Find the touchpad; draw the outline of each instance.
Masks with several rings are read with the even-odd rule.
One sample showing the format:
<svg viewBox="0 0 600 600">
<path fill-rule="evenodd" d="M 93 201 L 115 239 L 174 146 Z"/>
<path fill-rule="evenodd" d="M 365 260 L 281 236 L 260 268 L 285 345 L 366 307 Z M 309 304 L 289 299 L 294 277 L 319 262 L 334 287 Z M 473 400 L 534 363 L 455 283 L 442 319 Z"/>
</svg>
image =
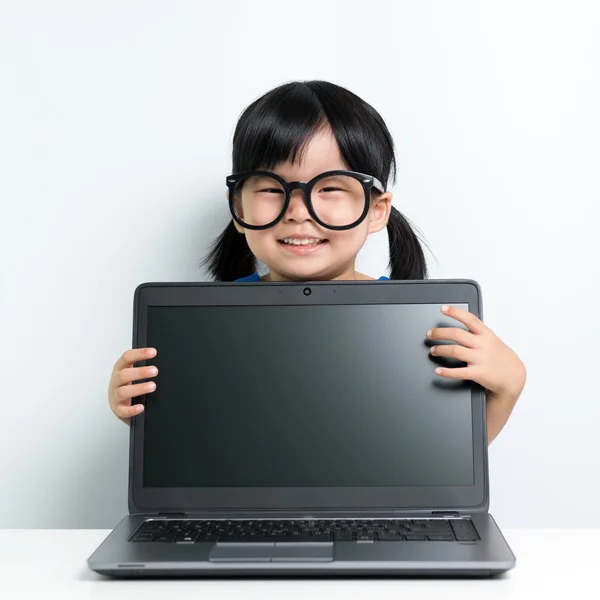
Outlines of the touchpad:
<svg viewBox="0 0 600 600">
<path fill-rule="evenodd" d="M 216 562 L 269 562 L 274 549 L 274 543 L 254 543 L 249 542 L 245 543 L 216 543 L 213 547 L 209 556 L 209 561 Z"/>
<path fill-rule="evenodd" d="M 213 547 L 209 557 L 210 562 L 315 562 L 333 561 L 333 543 L 301 543 L 297 542 L 283 543 L 217 543 Z"/>
<path fill-rule="evenodd" d="M 324 562 L 333 560 L 333 542 L 305 543 L 284 542 L 282 543 L 275 543 L 275 547 L 271 557 L 271 562 L 297 562 L 310 561 Z"/>
</svg>

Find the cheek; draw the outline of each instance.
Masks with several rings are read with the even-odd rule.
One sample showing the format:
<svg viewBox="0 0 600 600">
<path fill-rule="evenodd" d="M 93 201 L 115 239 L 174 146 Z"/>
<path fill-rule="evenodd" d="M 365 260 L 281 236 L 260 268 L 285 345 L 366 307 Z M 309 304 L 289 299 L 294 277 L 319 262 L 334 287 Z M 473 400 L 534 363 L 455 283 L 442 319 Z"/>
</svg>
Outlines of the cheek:
<svg viewBox="0 0 600 600">
<path fill-rule="evenodd" d="M 337 250 L 357 253 L 363 246 L 367 238 L 368 228 L 364 222 L 359 225 L 359 226 L 347 231 L 332 231 L 328 236 L 328 238 L 333 247 L 337 249 Z"/>
<path fill-rule="evenodd" d="M 260 231 L 246 230 L 246 239 L 252 253 L 260 260 L 264 261 L 264 255 L 269 252 L 269 248 L 273 246 L 276 242 L 276 240 L 268 230 L 266 232 Z"/>
</svg>

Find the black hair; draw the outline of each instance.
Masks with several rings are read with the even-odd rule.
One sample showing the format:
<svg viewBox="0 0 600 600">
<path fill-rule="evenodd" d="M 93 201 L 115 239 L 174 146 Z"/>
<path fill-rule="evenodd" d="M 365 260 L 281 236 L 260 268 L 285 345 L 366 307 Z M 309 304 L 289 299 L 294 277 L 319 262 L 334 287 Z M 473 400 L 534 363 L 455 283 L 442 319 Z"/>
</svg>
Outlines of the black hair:
<svg viewBox="0 0 600 600">
<path fill-rule="evenodd" d="M 396 166 L 393 139 L 383 119 L 375 109 L 349 90 L 327 81 L 313 80 L 285 83 L 271 90 L 250 104 L 240 116 L 233 135 L 232 173 L 258 169 L 270 170 L 282 161 L 299 162 L 307 143 L 316 132 L 326 127 L 330 127 L 337 142 L 342 157 L 351 170 L 375 176 L 386 188 L 392 169 L 395 182 Z M 396 208 L 392 207 L 388 223 L 390 280 L 425 279 L 427 275 L 427 265 L 419 239 L 410 223 Z M 250 275 L 257 270 L 257 262 L 248 245 L 244 234 L 239 233 L 231 221 L 213 244 L 210 252 L 203 262 L 217 281 L 230 281 Z"/>
</svg>

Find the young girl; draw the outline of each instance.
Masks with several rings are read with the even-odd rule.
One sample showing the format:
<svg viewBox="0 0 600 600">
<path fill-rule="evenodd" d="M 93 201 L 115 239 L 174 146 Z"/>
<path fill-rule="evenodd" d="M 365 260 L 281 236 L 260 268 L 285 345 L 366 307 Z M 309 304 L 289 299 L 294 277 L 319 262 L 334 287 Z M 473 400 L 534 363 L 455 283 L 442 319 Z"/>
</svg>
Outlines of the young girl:
<svg viewBox="0 0 600 600">
<path fill-rule="evenodd" d="M 405 217 L 391 205 L 392 194 L 386 189 L 392 167 L 395 181 L 396 165 L 393 140 L 384 121 L 375 109 L 350 91 L 327 81 L 287 82 L 270 91 L 247 107 L 238 121 L 233 137 L 232 174 L 227 177 L 227 195 L 232 219 L 215 242 L 205 262 L 215 279 L 221 281 L 274 281 L 371 280 L 375 278 L 356 271 L 356 258 L 368 235 L 388 228 L 390 278 L 398 280 L 427 278 L 426 261 L 419 240 Z M 451 356 L 467 363 L 465 368 L 436 368 L 437 375 L 447 378 L 474 380 L 486 388 L 488 444 L 494 439 L 506 423 L 525 384 L 527 370 L 518 356 L 472 313 L 453 307 L 441 307 L 444 313 L 467 326 L 469 331 L 459 328 L 437 328 L 423 333 L 433 340 L 450 340 L 457 343 L 431 347 L 435 356 Z M 131 405 L 132 398 L 153 392 L 154 382 L 135 384 L 131 382 L 156 376 L 157 368 L 150 366 L 133 368 L 133 363 L 156 356 L 156 348 L 128 349 L 115 363 L 109 386 L 109 403 L 115 415 L 125 423 L 144 409 L 142 404 Z M 261 277 L 257 271 L 257 258 L 269 271 Z"/>
</svg>

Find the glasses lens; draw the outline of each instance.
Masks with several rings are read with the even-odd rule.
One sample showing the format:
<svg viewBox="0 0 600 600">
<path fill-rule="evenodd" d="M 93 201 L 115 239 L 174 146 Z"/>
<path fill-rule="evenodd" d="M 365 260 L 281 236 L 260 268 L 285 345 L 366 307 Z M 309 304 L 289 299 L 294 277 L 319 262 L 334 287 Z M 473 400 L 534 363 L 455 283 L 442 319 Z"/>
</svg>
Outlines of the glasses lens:
<svg viewBox="0 0 600 600">
<path fill-rule="evenodd" d="M 333 175 L 318 180 L 312 190 L 311 199 L 314 210 L 319 219 L 325 224 L 333 226 L 344 226 L 354 224 L 361 216 L 365 207 L 365 191 L 360 181 L 347 175 Z"/>
<path fill-rule="evenodd" d="M 242 222 L 249 225 L 264 226 L 276 220 L 281 213 L 285 202 L 285 192 L 281 183 L 272 177 L 260 175 L 252 175 L 241 180 L 237 183 L 234 191 L 233 200 L 234 213 Z"/>
</svg>

